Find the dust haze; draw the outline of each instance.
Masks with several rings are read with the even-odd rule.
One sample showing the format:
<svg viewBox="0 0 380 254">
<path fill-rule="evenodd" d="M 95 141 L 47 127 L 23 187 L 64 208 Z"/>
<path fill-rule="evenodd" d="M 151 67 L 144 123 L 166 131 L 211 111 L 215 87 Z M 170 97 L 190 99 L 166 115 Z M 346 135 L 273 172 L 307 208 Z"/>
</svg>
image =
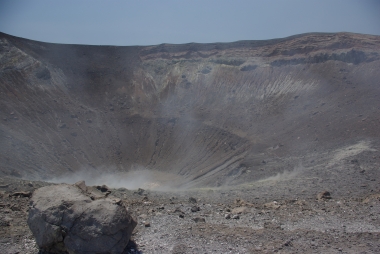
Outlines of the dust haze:
<svg viewBox="0 0 380 254">
<path fill-rule="evenodd" d="M 115 167 L 105 166 L 94 169 L 83 168 L 76 172 L 64 175 L 47 180 L 48 182 L 57 183 L 64 183 L 73 184 L 79 181 L 85 181 L 87 186 L 93 186 L 106 185 L 111 188 L 124 188 L 134 190 L 140 188 L 161 191 L 175 190 L 178 185 L 177 183 L 172 181 L 173 177 L 168 175 L 151 169 L 147 169 L 141 166 L 135 165 L 127 172 L 122 172 Z"/>
<path fill-rule="evenodd" d="M 305 169 L 302 164 L 303 163 L 299 163 L 293 170 L 287 171 L 289 170 L 285 170 L 282 172 L 278 173 L 274 176 L 269 177 L 264 179 L 259 180 L 258 182 L 273 181 L 284 181 L 294 179 L 305 171 Z"/>
</svg>

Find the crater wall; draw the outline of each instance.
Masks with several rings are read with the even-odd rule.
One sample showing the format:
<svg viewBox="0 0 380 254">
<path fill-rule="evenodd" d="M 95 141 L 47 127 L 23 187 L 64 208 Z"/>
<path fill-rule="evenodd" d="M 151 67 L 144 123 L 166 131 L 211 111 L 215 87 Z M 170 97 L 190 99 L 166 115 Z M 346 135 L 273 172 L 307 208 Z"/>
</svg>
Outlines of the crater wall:
<svg viewBox="0 0 380 254">
<path fill-rule="evenodd" d="M 227 43 L 171 45 L 167 44 L 143 47 L 122 47 L 50 44 L 0 34 L 0 175 L 45 180 L 85 170 L 97 171 L 109 168 L 117 172 L 128 172 L 137 167 L 180 177 L 177 186 L 218 186 L 258 180 L 292 168 L 306 157 L 360 141 L 365 140 L 379 144 L 380 106 L 380 36 L 338 33 L 334 34 L 307 34 L 266 41 L 246 41 Z"/>
</svg>

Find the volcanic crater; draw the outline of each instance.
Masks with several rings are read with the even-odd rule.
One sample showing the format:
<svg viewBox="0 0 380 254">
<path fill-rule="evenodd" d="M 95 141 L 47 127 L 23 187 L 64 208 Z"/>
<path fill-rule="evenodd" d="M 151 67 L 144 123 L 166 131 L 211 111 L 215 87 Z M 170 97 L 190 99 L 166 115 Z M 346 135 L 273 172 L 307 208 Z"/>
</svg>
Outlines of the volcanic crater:
<svg viewBox="0 0 380 254">
<path fill-rule="evenodd" d="M 263 206 L 274 200 L 281 206 L 293 200 L 310 199 L 313 205 L 318 192 L 329 190 L 335 200 L 356 200 L 359 214 L 363 215 L 368 212 L 361 202 L 372 196 L 370 209 L 378 221 L 370 219 L 362 231 L 352 230 L 352 234 L 359 232 L 371 232 L 369 239 L 373 253 L 380 249 L 377 237 L 380 231 L 377 194 L 379 193 L 380 165 L 380 36 L 345 33 L 313 33 L 263 41 L 240 41 L 231 43 L 189 44 L 164 44 L 152 46 L 98 46 L 51 44 L 24 39 L 0 33 L 0 175 L 5 193 L 21 188 L 32 189 L 38 182 L 74 182 L 85 179 L 88 184 L 106 184 L 112 188 L 150 189 L 153 202 L 176 205 L 186 203 L 188 195 L 198 195 L 204 204 L 200 211 L 220 211 L 211 207 L 220 203 L 228 204 L 222 210 L 245 206 L 255 215 L 261 210 L 278 211 L 276 207 Z M 148 247 L 147 253 L 178 253 L 192 244 L 169 237 L 169 247 Z M 269 250 L 265 244 L 236 245 L 233 240 L 225 240 L 229 248 L 216 250 L 245 253 Z M 289 235 L 308 226 L 282 223 L 282 230 L 293 230 Z M 311 231 L 326 234 L 315 223 L 315 218 L 308 217 Z M 278 232 L 264 223 L 268 218 L 264 218 L 258 224 L 260 229 Z M 150 216 L 152 210 L 140 202 L 137 206 Z M 151 233 L 143 231 L 146 239 L 157 237 L 157 232 Z M 206 243 L 202 243 L 199 251 L 211 252 Z M 361 223 L 355 214 L 345 220 Z M 207 223 L 217 223 L 223 232 L 229 231 L 211 218 Z M 156 225 L 163 225 L 168 222 L 161 216 Z M 232 225 L 243 235 L 243 225 Z M 256 234 L 255 227 L 250 227 L 247 234 Z M 131 192 L 128 197 L 132 199 L 141 198 Z M 299 251 L 308 251 L 301 243 Z M 207 238 L 200 229 L 197 235 Z M 278 243 L 266 238 L 274 247 Z M 355 240 L 353 236 L 341 245 Z M 315 249 L 330 252 L 328 247 L 320 249 Z M 236 202 L 236 197 L 247 203 Z"/>
</svg>

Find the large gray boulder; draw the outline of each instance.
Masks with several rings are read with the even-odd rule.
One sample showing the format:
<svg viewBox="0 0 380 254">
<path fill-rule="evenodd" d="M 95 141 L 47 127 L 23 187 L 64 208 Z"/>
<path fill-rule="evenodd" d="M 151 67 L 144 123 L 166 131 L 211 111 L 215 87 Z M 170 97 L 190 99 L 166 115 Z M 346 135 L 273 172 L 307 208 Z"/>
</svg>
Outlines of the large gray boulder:
<svg viewBox="0 0 380 254">
<path fill-rule="evenodd" d="M 37 245 L 43 250 L 53 253 L 86 254 L 92 253 L 113 254 L 122 253 L 128 243 L 133 230 L 137 224 L 135 220 L 131 217 L 120 199 L 108 197 L 94 188 L 86 187 L 83 181 L 74 185 L 64 184 L 48 186 L 37 189 L 33 194 L 31 201 L 31 207 L 29 211 L 28 224 L 36 240 Z"/>
</svg>

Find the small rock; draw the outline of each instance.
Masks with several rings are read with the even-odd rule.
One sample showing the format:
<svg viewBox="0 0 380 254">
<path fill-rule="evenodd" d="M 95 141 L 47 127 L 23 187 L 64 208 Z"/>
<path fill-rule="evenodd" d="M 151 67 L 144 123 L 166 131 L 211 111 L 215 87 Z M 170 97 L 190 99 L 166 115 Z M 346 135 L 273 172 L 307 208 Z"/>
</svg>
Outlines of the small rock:
<svg viewBox="0 0 380 254">
<path fill-rule="evenodd" d="M 96 188 L 102 192 L 106 192 L 109 191 L 109 187 L 105 185 L 101 185 L 103 186 L 97 186 Z"/>
<path fill-rule="evenodd" d="M 281 226 L 275 223 L 271 222 L 264 222 L 264 228 L 269 229 L 281 229 Z"/>
<path fill-rule="evenodd" d="M 174 209 L 176 210 L 173 211 L 173 213 L 178 213 L 180 218 L 184 218 L 184 212 L 178 207 Z"/>
<path fill-rule="evenodd" d="M 12 211 L 20 211 L 23 210 L 19 207 L 21 206 L 15 205 L 13 205 L 11 208 Z"/>
<path fill-rule="evenodd" d="M 200 208 L 198 206 L 194 206 L 192 207 L 191 208 L 191 212 L 196 212 L 200 211 Z"/>
<path fill-rule="evenodd" d="M 5 218 L 0 217 L 0 227 L 6 227 L 10 226 L 10 220 L 8 220 Z"/>
<path fill-rule="evenodd" d="M 195 198 L 191 197 L 189 197 L 189 202 L 192 203 L 197 203 L 197 200 Z"/>
<path fill-rule="evenodd" d="M 147 215 L 146 214 L 143 214 L 139 215 L 139 218 L 144 219 L 148 218 L 147 217 Z"/>
<path fill-rule="evenodd" d="M 181 209 L 180 207 L 176 207 L 173 212 L 174 213 L 182 213 L 183 214 L 184 213 Z"/>
<path fill-rule="evenodd" d="M 292 239 L 285 241 L 283 245 L 286 246 L 292 246 L 293 244 L 292 243 L 293 239 Z"/>
<path fill-rule="evenodd" d="M 113 198 L 112 201 L 113 203 L 118 205 L 122 205 L 122 200 L 118 198 Z"/>
<path fill-rule="evenodd" d="M 9 195 L 11 197 L 31 197 L 32 193 L 30 192 L 15 192 Z"/>
<path fill-rule="evenodd" d="M 332 198 L 330 192 L 326 191 L 323 191 L 317 195 L 317 199 L 319 200 L 323 200 L 330 199 Z"/>
<path fill-rule="evenodd" d="M 246 212 L 247 210 L 247 208 L 243 206 L 244 207 L 239 207 L 235 208 L 232 210 L 232 214 L 241 214 Z"/>
<path fill-rule="evenodd" d="M 193 218 L 193 222 L 194 221 L 197 223 L 205 223 L 205 219 L 200 217 L 197 217 Z"/>
<path fill-rule="evenodd" d="M 188 247 L 184 244 L 178 244 L 174 246 L 172 251 L 171 254 L 181 254 L 188 253 Z"/>
<path fill-rule="evenodd" d="M 74 184 L 74 185 L 78 187 L 80 189 L 85 192 L 87 192 L 87 186 L 85 185 L 85 181 L 79 181 Z"/>
<path fill-rule="evenodd" d="M 232 218 L 233 219 L 240 219 L 240 216 L 236 214 L 237 215 L 233 215 Z"/>
<path fill-rule="evenodd" d="M 244 200 L 243 200 L 239 198 L 235 199 L 235 204 L 239 205 L 244 204 Z"/>
<path fill-rule="evenodd" d="M 274 209 L 278 209 L 281 205 L 278 204 L 277 201 L 272 201 L 274 202 L 270 202 L 265 204 L 264 205 L 265 208 Z"/>
<path fill-rule="evenodd" d="M 151 225 L 149 222 L 145 222 L 144 225 L 146 227 L 150 227 Z"/>
<path fill-rule="evenodd" d="M 231 214 L 225 214 L 224 218 L 225 216 L 225 219 L 231 219 Z"/>
<path fill-rule="evenodd" d="M 141 188 L 137 188 L 139 189 L 135 192 L 133 192 L 139 195 L 143 195 L 145 191 L 145 190 Z"/>
</svg>

